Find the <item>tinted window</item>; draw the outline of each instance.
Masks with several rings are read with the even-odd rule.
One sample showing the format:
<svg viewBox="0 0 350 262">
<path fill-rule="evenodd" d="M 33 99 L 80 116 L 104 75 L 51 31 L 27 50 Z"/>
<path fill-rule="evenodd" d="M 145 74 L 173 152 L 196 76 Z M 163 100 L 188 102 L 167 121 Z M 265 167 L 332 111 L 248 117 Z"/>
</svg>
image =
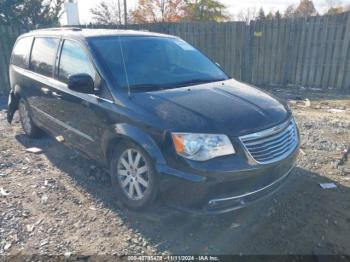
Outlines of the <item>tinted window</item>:
<svg viewBox="0 0 350 262">
<path fill-rule="evenodd" d="M 92 38 L 90 43 L 92 47 L 96 52 L 99 57 L 108 68 L 112 76 L 116 78 L 120 86 L 125 87 L 129 84 L 130 88 L 135 91 L 152 90 L 181 87 L 189 85 L 212 82 L 228 79 L 228 77 L 221 69 L 195 48 L 181 39 L 176 38 L 154 37 L 136 37 L 118 37 Z"/>
<path fill-rule="evenodd" d="M 59 80 L 66 83 L 68 82 L 68 77 L 71 75 L 84 73 L 89 74 L 94 80 L 95 76 L 95 71 L 86 53 L 78 43 L 71 41 L 66 40 L 63 46 L 60 60 L 59 71 Z"/>
<path fill-rule="evenodd" d="M 33 38 L 31 37 L 26 37 L 17 41 L 17 42 L 13 50 L 12 57 L 12 64 L 13 64 L 20 67 L 25 68 L 27 67 L 27 58 L 29 54 L 32 43 Z"/>
<path fill-rule="evenodd" d="M 31 56 L 31 69 L 36 72 L 46 76 L 52 76 L 53 68 L 54 66 L 57 47 L 59 43 L 59 39 L 53 38 L 35 38 L 35 39 Z"/>
</svg>

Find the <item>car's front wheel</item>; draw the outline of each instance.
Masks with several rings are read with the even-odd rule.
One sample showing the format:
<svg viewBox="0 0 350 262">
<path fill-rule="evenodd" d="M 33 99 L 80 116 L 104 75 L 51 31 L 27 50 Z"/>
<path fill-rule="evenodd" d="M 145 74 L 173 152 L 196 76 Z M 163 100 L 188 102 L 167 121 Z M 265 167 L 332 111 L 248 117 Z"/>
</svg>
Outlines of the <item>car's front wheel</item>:
<svg viewBox="0 0 350 262">
<path fill-rule="evenodd" d="M 131 142 L 123 142 L 117 146 L 119 147 L 112 156 L 111 167 L 112 184 L 115 191 L 126 206 L 132 209 L 140 210 L 150 206 L 154 201 L 158 192 L 158 186 L 157 175 L 153 167 L 152 161 L 146 152 L 139 146 Z"/>
<path fill-rule="evenodd" d="M 28 105 L 26 104 L 24 100 L 20 100 L 18 109 L 21 123 L 23 129 L 26 134 L 27 135 L 32 138 L 36 138 L 40 136 L 41 135 L 41 131 L 40 128 L 35 125 L 31 118 L 30 113 L 28 109 Z"/>
</svg>

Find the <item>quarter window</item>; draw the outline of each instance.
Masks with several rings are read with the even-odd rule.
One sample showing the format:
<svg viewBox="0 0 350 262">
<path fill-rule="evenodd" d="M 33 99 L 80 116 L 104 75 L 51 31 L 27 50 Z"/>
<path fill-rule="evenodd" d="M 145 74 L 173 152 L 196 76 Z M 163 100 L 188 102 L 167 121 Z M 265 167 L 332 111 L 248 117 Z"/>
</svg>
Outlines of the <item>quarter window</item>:
<svg viewBox="0 0 350 262">
<path fill-rule="evenodd" d="M 65 40 L 62 50 L 59 67 L 59 74 L 58 79 L 63 82 L 67 83 L 69 75 L 82 74 L 86 74 L 90 75 L 95 80 L 95 71 L 87 55 L 80 45 L 74 41 Z"/>
<path fill-rule="evenodd" d="M 22 68 L 27 68 L 27 58 L 29 54 L 32 43 L 33 38 L 31 37 L 26 37 L 18 40 L 13 50 L 12 57 L 12 64 L 18 66 Z"/>
<path fill-rule="evenodd" d="M 53 66 L 55 62 L 56 53 L 59 42 L 59 39 L 55 38 L 35 38 L 35 39 L 31 56 L 31 68 L 33 71 L 43 75 L 51 77 L 53 72 Z"/>
</svg>

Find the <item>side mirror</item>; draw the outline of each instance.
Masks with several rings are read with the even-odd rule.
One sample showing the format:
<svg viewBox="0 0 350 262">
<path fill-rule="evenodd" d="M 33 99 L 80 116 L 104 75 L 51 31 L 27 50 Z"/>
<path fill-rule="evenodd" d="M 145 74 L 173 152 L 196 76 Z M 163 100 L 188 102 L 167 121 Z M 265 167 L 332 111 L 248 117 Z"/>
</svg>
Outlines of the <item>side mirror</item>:
<svg viewBox="0 0 350 262">
<path fill-rule="evenodd" d="M 87 74 L 76 74 L 68 77 L 68 88 L 71 90 L 82 93 L 90 94 L 94 94 L 94 82 L 91 76 Z"/>
</svg>

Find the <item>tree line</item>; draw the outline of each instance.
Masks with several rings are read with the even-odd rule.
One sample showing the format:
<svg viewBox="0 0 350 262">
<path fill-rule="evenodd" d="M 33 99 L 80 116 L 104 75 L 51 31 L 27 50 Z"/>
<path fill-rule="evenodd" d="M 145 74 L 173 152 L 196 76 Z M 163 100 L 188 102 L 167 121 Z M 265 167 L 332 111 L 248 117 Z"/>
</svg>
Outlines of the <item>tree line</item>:
<svg viewBox="0 0 350 262">
<path fill-rule="evenodd" d="M 248 23 L 253 20 L 262 20 L 286 18 L 297 18 L 321 15 L 316 9 L 312 0 L 300 0 L 299 5 L 290 5 L 283 12 L 279 10 L 275 12 L 270 11 L 266 14 L 263 8 L 258 9 L 254 8 L 248 8 L 235 15 L 230 14 L 228 7 L 218 0 L 139 0 L 135 8 L 128 11 L 127 15 L 130 23 L 137 24 L 167 22 L 205 21 L 214 21 L 219 22 L 236 20 L 240 21 L 244 21 Z M 97 24 L 122 24 L 122 19 L 117 18 L 126 15 L 122 13 L 121 0 L 104 0 L 90 11 L 93 15 L 93 22 Z M 341 4 L 340 0 L 326 0 L 329 9 L 323 14 L 329 15 L 333 15 L 348 11 L 350 11 L 350 5 L 346 6 Z"/>
<path fill-rule="evenodd" d="M 139 0 L 137 6 L 133 9 L 129 10 L 127 14 L 129 23 L 136 24 L 167 22 L 196 21 L 215 21 L 219 22 L 229 20 L 230 17 L 226 6 L 219 1 L 215 0 Z M 96 6 L 90 10 L 93 16 L 93 22 L 97 24 L 122 24 L 122 18 L 125 14 L 123 12 L 123 1 L 119 0 L 103 0 Z"/>
<path fill-rule="evenodd" d="M 284 18 L 306 17 L 319 15 L 312 0 L 300 0 L 299 4 L 295 6 L 288 6 L 285 10 L 265 13 L 264 9 L 248 8 L 235 15 L 230 14 L 228 7 L 219 0 L 139 0 L 136 6 L 132 9 L 128 9 L 123 4 L 127 1 L 119 0 L 103 0 L 90 10 L 94 24 L 124 24 L 126 16 L 129 23 L 137 24 L 167 22 L 206 21 L 214 21 L 218 22 L 229 21 L 244 21 L 248 23 L 253 20 L 277 19 Z M 63 7 L 65 0 L 0 0 L 0 24 L 7 24 L 25 26 L 31 27 L 35 26 L 39 27 L 56 26 L 60 24 L 60 20 L 64 12 Z M 332 15 L 348 11 L 350 10 L 350 5 L 346 6 L 341 4 L 340 0 L 326 0 L 328 3 L 328 9 L 324 14 Z"/>
</svg>

